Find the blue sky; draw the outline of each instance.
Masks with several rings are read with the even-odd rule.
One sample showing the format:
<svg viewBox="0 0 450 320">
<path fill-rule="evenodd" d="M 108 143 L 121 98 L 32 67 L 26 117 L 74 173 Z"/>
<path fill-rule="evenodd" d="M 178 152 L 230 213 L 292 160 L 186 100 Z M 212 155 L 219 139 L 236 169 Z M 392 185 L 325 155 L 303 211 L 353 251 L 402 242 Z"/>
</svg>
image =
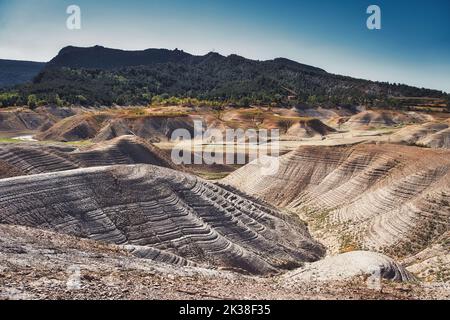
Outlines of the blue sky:
<svg viewBox="0 0 450 320">
<path fill-rule="evenodd" d="M 323 68 L 330 72 L 362 78 L 405 83 L 418 86 L 438 89 L 450 92 L 450 0 L 318 0 L 314 1 L 290 0 L 189 0 L 129 0 L 125 1 L 97 0 L 0 0 L 0 58 L 43 61 L 48 61 L 65 45 L 89 46 L 97 44 L 121 49 L 177 48 L 196 54 L 204 54 L 213 50 L 225 55 L 234 53 L 253 59 L 271 59 L 277 57 L 284 57 Z M 66 7 L 72 4 L 80 5 L 82 12 L 82 30 L 69 31 L 64 24 L 67 18 Z M 371 31 L 366 28 L 366 8 L 372 4 L 380 5 L 382 12 L 382 30 Z"/>
</svg>

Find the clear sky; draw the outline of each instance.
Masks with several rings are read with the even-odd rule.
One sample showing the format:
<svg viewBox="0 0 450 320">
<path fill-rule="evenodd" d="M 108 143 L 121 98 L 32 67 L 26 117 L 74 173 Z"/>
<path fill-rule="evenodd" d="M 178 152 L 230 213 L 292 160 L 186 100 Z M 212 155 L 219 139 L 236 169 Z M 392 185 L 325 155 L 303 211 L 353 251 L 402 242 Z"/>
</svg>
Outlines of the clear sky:
<svg viewBox="0 0 450 320">
<path fill-rule="evenodd" d="M 0 58 L 5 59 L 48 61 L 63 47 L 69 45 L 83 46 L 100 45 L 121 49 L 178 48 L 194 54 L 204 54 L 212 50 L 225 55 L 234 53 L 253 59 L 271 59 L 277 57 L 284 57 L 325 69 L 329 72 L 374 80 L 405 83 L 417 86 L 438 89 L 450 92 L 450 0 L 317 0 L 313 1 L 293 0 L 136 0 L 117 1 L 111 0 L 0 0 Z M 74 31 L 66 29 L 66 7 L 72 4 L 80 5 L 82 12 L 82 29 Z M 372 4 L 380 5 L 382 12 L 382 30 L 368 30 L 366 26 L 366 8 Z"/>
</svg>

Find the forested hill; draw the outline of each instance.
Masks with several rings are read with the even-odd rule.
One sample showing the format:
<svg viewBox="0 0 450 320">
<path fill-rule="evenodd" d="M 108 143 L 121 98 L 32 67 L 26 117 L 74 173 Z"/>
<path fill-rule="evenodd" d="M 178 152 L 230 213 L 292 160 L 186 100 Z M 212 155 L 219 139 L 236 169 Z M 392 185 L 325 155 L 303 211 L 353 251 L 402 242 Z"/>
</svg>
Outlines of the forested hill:
<svg viewBox="0 0 450 320">
<path fill-rule="evenodd" d="M 264 103 L 294 101 L 302 102 L 311 99 L 318 101 L 330 101 L 336 103 L 369 103 L 393 96 L 436 97 L 445 96 L 441 91 L 423 89 L 402 85 L 374 82 L 331 74 L 321 69 L 282 58 L 265 61 L 250 60 L 236 55 L 224 56 L 212 52 L 202 56 L 195 56 L 180 50 L 152 49 L 141 51 L 124 51 L 96 46 L 89 48 L 66 47 L 46 65 L 45 69 L 34 79 L 33 83 L 20 86 L 17 90 L 17 99 L 26 102 L 31 97 L 33 103 L 65 103 L 87 105 L 118 105 L 146 104 L 159 97 L 187 97 L 247 105 L 251 103 Z"/>
<path fill-rule="evenodd" d="M 200 65 L 208 62 L 219 63 L 223 63 L 227 60 L 234 64 L 237 62 L 257 63 L 261 64 L 261 62 L 247 59 L 234 55 L 229 56 L 228 58 L 216 53 L 211 52 L 204 56 L 196 56 L 177 49 L 173 50 L 163 49 L 149 49 L 141 51 L 129 51 L 107 48 L 100 46 L 85 48 L 69 46 L 61 50 L 58 55 L 47 64 L 47 68 L 59 68 L 63 67 L 70 68 L 98 69 L 107 70 L 127 67 L 152 66 L 159 64 L 175 63 L 187 65 Z M 325 72 L 324 70 L 285 59 L 280 58 L 274 60 L 277 64 L 287 66 L 298 71 L 310 71 Z"/>
<path fill-rule="evenodd" d="M 45 63 L 35 62 L 22 61 L 8 60 L 0 60 L 0 87 L 5 87 L 23 83 L 30 81 L 45 67 Z"/>
<path fill-rule="evenodd" d="M 89 48 L 85 48 L 69 46 L 61 50 L 58 55 L 49 62 L 47 66 L 55 68 L 61 67 L 74 68 L 97 69 L 110 69 L 126 67 L 150 65 L 160 63 L 178 63 L 193 56 L 182 51 L 178 50 L 173 51 L 165 49 L 150 49 L 142 51 L 128 51 L 106 48 L 99 46 Z"/>
</svg>

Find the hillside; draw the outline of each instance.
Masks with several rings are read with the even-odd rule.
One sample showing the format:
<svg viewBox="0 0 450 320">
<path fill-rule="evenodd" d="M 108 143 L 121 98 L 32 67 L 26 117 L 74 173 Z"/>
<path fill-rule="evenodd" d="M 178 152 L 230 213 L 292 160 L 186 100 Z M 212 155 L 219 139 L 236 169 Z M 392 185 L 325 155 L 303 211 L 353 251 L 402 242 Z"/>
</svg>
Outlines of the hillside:
<svg viewBox="0 0 450 320">
<path fill-rule="evenodd" d="M 169 168 L 175 168 L 175 165 L 157 148 L 153 145 L 135 136 L 123 136 L 104 143 L 97 144 L 84 148 L 81 150 L 70 146 L 52 145 L 30 144 L 26 145 L 22 144 L 0 144 L 0 179 L 18 176 L 70 170 L 87 167 L 112 165 L 119 164 L 134 164 L 139 163 L 156 165 Z"/>
<path fill-rule="evenodd" d="M 390 136 L 380 136 L 378 132 L 402 132 L 410 127 L 441 124 L 428 129 L 443 129 L 447 118 L 420 117 L 414 112 L 371 112 L 340 108 L 333 109 L 287 108 L 226 108 L 217 114 L 208 107 L 151 107 L 145 108 L 79 108 L 39 107 L 33 110 L 26 108 L 8 108 L 0 112 L 4 117 L 3 126 L 11 138 L 19 134 L 15 124 L 22 123 L 37 139 L 41 134 L 50 141 L 31 141 L 15 138 L 0 140 L 0 266 L 4 276 L 0 284 L 0 298 L 43 297 L 160 297 L 233 297 L 370 298 L 420 299 L 448 297 L 449 265 L 449 151 L 387 144 Z M 228 128 L 269 128 L 280 127 L 283 147 L 278 174 L 263 177 L 256 163 L 241 166 L 175 166 L 168 157 L 171 144 L 164 141 L 174 127 L 184 126 L 189 130 L 193 119 L 203 119 L 205 126 L 223 131 Z M 72 265 L 80 266 L 82 290 L 68 290 L 66 270 Z M 327 122 L 345 119 L 342 128 L 355 125 L 363 131 L 346 132 L 330 127 L 312 114 Z M 350 134 L 366 134 L 378 143 L 348 142 L 338 145 Z M 147 291 L 144 285 L 134 286 L 133 282 L 158 287 Z M 75 140 L 69 143 L 52 141 Z"/>
<path fill-rule="evenodd" d="M 326 245 L 330 251 L 335 253 L 360 249 L 381 252 L 397 258 L 404 258 L 418 253 L 440 243 L 448 243 L 448 234 L 450 210 L 449 199 L 450 164 L 448 151 L 396 145 L 361 144 L 353 146 L 327 147 L 302 147 L 280 157 L 280 168 L 277 174 L 272 176 L 263 176 L 257 163 L 248 164 L 230 175 L 223 182 L 246 193 L 266 201 L 278 207 L 282 207 L 298 214 L 307 221 L 314 235 Z"/>
<path fill-rule="evenodd" d="M 426 147 L 431 148 L 437 148 L 450 149 L 450 121 L 442 122 L 429 122 L 422 124 L 413 125 L 405 127 L 400 130 L 392 135 L 391 141 L 397 143 L 402 143 L 406 144 Z"/>
<path fill-rule="evenodd" d="M 147 104 L 157 97 L 186 97 L 234 103 L 244 106 L 254 103 L 264 103 L 313 100 L 318 101 L 330 101 L 335 103 L 362 102 L 373 104 L 390 96 L 408 96 L 444 98 L 442 91 L 415 88 L 410 86 L 375 82 L 331 74 L 321 69 L 282 58 L 265 61 L 250 60 L 237 55 L 223 56 L 217 53 L 211 52 L 203 56 L 195 56 L 179 50 L 151 49 L 140 51 L 123 51 L 96 46 L 88 48 L 67 47 L 61 50 L 57 56 L 49 62 L 43 71 L 35 78 L 33 83 L 18 88 L 19 98 L 15 103 L 27 103 L 30 95 L 34 95 L 32 103 L 46 103 L 92 105 L 109 105 L 113 104 L 126 105 Z"/>
<path fill-rule="evenodd" d="M 184 259 L 202 265 L 237 269 L 254 274 L 268 274 L 301 266 L 303 262 L 314 262 L 324 255 L 324 248 L 310 236 L 305 225 L 297 220 L 286 220 L 278 210 L 265 207 L 194 176 L 161 167 L 149 165 L 118 166 L 96 167 L 4 179 L 0 180 L 1 200 L 0 223 L 42 228 L 76 236 L 110 243 L 135 246 L 135 254 L 143 258 L 147 257 L 183 265 L 187 263 Z"/>
<path fill-rule="evenodd" d="M 45 63 L 34 62 L 24 61 L 4 60 L 0 59 L 0 88 L 10 86 L 27 82 L 31 81 L 44 67 Z"/>
</svg>

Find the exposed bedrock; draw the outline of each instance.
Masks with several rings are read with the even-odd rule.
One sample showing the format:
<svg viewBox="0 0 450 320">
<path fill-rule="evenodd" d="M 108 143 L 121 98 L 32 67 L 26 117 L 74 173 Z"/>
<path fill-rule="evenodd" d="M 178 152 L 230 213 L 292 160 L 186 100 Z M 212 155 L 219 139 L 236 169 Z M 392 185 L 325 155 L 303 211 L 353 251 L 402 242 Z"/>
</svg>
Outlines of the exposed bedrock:
<svg viewBox="0 0 450 320">
<path fill-rule="evenodd" d="M 262 176 L 258 163 L 252 163 L 238 170 L 221 182 L 275 205 L 283 207 L 295 212 L 308 221 L 316 237 L 326 244 L 334 253 L 358 249 L 379 251 L 395 257 L 403 257 L 419 252 L 436 241 L 440 236 L 450 229 L 450 152 L 443 150 L 433 150 L 414 147 L 387 145 L 364 144 L 355 146 L 337 147 L 302 147 L 280 158 L 280 168 L 277 174 L 270 176 Z"/>
<path fill-rule="evenodd" d="M 0 223 L 14 224 L 49 229 L 81 237 L 118 244 L 133 245 L 144 256 L 154 256 L 152 249 L 160 250 L 203 265 L 240 269 L 254 274 L 265 274 L 298 267 L 305 261 L 315 261 L 324 255 L 324 247 L 311 238 L 306 226 L 298 220 L 286 221 L 283 214 L 276 210 L 245 198 L 194 176 L 173 170 L 151 165 L 132 165 L 89 168 L 4 179 L 0 180 Z"/>
</svg>

